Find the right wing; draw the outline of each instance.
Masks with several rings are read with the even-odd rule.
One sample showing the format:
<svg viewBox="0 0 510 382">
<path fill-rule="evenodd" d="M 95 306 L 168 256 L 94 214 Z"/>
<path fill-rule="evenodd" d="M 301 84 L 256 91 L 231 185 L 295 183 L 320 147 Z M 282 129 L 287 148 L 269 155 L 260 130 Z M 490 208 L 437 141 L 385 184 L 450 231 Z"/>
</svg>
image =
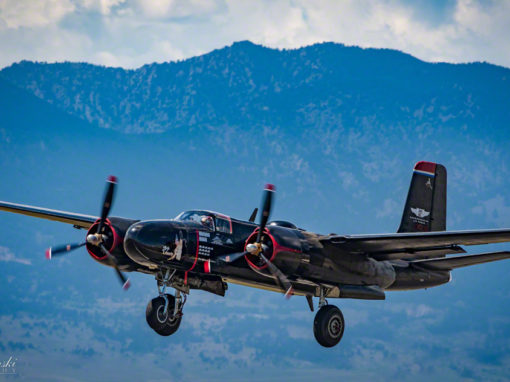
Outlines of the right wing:
<svg viewBox="0 0 510 382">
<path fill-rule="evenodd" d="M 445 254 L 462 253 L 466 252 L 458 245 L 477 245 L 493 243 L 510 242 L 510 229 L 496 229 L 492 230 L 429 232 L 397 233 L 387 234 L 353 235 L 340 236 L 336 235 L 324 236 L 320 238 L 321 243 L 335 253 L 365 254 L 377 260 L 404 259 L 411 259 L 431 257 L 437 257 L 439 253 Z"/>
<path fill-rule="evenodd" d="M 420 260 L 409 262 L 411 264 L 434 270 L 447 270 L 449 271 L 457 268 L 505 259 L 510 258 L 510 252 L 506 251 L 496 252 L 479 254 L 444 258 Z"/>
<path fill-rule="evenodd" d="M 26 205 L 12 203 L 0 201 L 0 210 L 36 217 L 71 224 L 78 228 L 89 229 L 92 225 L 99 217 L 68 212 L 49 209 Z"/>
</svg>

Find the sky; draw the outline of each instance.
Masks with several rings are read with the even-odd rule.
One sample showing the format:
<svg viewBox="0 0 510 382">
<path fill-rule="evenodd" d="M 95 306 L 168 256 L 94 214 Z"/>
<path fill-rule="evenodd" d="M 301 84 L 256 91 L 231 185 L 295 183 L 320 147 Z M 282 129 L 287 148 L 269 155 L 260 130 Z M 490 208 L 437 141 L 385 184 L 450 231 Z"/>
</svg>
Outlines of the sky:
<svg viewBox="0 0 510 382">
<path fill-rule="evenodd" d="M 23 59 L 41 61 L 83 61 L 109 66 L 135 68 L 147 63 L 178 60 L 205 53 L 240 40 L 246 40 L 272 47 L 283 48 L 295 48 L 319 42 L 330 41 L 365 47 L 393 48 L 404 51 L 427 61 L 465 62 L 485 61 L 510 68 L 510 0 L 448 0 L 440 1 L 414 0 L 410 1 L 396 0 L 371 1 L 367 0 L 319 0 L 315 1 L 297 0 L 152 0 L 0 0 L 0 68 Z"/>
</svg>

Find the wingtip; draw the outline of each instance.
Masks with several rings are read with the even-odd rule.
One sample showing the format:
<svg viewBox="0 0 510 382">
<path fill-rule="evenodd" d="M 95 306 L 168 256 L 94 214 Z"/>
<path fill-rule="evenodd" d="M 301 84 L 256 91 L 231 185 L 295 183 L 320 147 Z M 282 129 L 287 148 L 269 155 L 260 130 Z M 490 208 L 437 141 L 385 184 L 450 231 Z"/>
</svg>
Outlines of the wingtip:
<svg viewBox="0 0 510 382">
<path fill-rule="evenodd" d="M 265 185 L 265 190 L 271 191 L 275 191 L 275 186 L 273 184 L 269 184 L 269 183 Z"/>
<path fill-rule="evenodd" d="M 123 289 L 126 290 L 128 290 L 130 288 L 131 284 L 129 278 L 123 285 Z"/>
<path fill-rule="evenodd" d="M 49 248 L 45 251 L 45 256 L 47 260 L 51 260 L 52 256 L 51 247 Z"/>
<path fill-rule="evenodd" d="M 285 297 L 287 300 L 291 298 L 294 293 L 294 291 L 292 287 L 291 287 L 286 291 L 285 296 Z"/>
<path fill-rule="evenodd" d="M 118 180 L 116 176 L 110 175 L 107 180 L 112 183 L 117 183 Z"/>
</svg>

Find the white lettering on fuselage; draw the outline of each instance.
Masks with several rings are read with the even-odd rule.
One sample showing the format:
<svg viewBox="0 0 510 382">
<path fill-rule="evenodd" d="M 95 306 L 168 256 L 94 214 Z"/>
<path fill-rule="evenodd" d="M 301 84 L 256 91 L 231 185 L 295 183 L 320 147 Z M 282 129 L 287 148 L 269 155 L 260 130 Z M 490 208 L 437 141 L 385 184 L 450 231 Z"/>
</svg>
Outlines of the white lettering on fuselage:
<svg viewBox="0 0 510 382">
<path fill-rule="evenodd" d="M 162 248 L 162 254 L 168 257 L 167 261 L 171 261 L 175 259 L 175 260 L 180 261 L 182 256 L 183 241 L 182 239 L 178 240 L 176 238 L 175 243 L 175 249 L 172 251 L 170 246 L 166 245 L 165 244 Z"/>
</svg>

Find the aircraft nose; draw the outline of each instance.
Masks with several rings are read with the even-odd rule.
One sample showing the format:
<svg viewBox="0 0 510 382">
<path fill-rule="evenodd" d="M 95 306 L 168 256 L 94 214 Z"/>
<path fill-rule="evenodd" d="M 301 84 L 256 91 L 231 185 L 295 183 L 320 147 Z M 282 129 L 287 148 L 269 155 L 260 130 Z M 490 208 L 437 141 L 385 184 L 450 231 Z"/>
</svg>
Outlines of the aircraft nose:
<svg viewBox="0 0 510 382">
<path fill-rule="evenodd" d="M 168 260 L 168 254 L 173 251 L 181 239 L 181 248 L 183 243 L 180 231 L 169 221 L 145 221 L 133 224 L 128 230 L 124 239 L 124 248 L 129 257 L 135 261 L 147 265 L 147 261 L 152 265 Z"/>
<path fill-rule="evenodd" d="M 147 256 L 145 256 L 143 252 L 139 250 L 140 239 L 139 238 L 140 232 L 143 230 L 144 224 L 143 222 L 137 222 L 130 226 L 127 231 L 124 238 L 124 249 L 126 253 L 131 259 L 139 264 L 147 266 L 151 264 Z"/>
</svg>

